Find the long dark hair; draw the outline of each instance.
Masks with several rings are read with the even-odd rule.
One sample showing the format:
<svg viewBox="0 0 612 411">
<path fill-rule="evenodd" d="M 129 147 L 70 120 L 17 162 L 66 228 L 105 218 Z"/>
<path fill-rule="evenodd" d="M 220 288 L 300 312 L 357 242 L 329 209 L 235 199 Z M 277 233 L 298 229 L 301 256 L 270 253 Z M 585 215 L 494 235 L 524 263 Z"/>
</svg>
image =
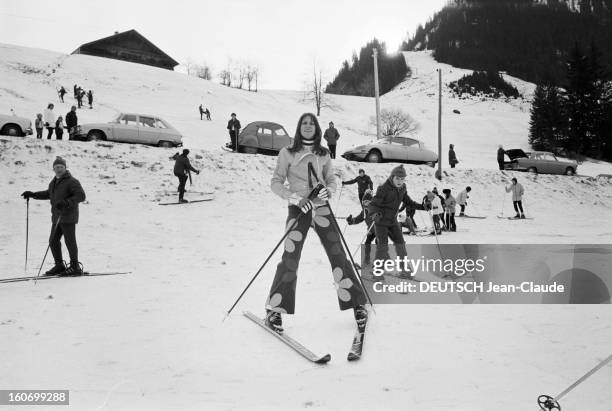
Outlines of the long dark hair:
<svg viewBox="0 0 612 411">
<path fill-rule="evenodd" d="M 301 124 L 304 118 L 308 116 L 312 119 L 315 125 L 314 145 L 312 150 L 314 154 L 320 156 L 324 156 L 328 154 L 328 150 L 324 147 L 321 146 L 322 135 L 322 131 L 320 127 L 319 123 L 316 117 L 313 113 L 305 113 L 300 116 L 298 121 L 293 144 L 288 150 L 289 152 L 294 153 L 300 151 L 303 147 L 303 137 L 301 133 Z"/>
</svg>

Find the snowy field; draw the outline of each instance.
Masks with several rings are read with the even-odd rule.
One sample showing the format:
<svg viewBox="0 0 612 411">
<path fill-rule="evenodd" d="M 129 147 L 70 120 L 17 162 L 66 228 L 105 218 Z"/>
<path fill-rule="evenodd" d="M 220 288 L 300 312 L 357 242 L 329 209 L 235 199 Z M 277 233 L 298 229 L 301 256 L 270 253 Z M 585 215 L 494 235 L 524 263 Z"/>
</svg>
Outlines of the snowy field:
<svg viewBox="0 0 612 411">
<path fill-rule="evenodd" d="M 0 137 L 0 278 L 23 276 L 26 208 L 20 192 L 45 188 L 52 176 L 51 163 L 60 154 L 88 193 L 77 229 L 81 259 L 89 271 L 132 271 L 128 276 L 59 279 L 30 283 L 0 284 L 0 389 L 70 389 L 72 410 L 284 410 L 295 409 L 536 411 L 538 394 L 556 395 L 611 352 L 612 312 L 608 305 L 470 305 L 380 305 L 370 320 L 363 359 L 357 363 L 345 362 L 355 325 L 350 312 L 339 313 L 328 262 L 315 235 L 311 232 L 302 257 L 295 317 L 284 316 L 287 332 L 318 353 L 331 352 L 332 362 L 325 366 L 312 366 L 241 316 L 242 309 L 261 314 L 279 256 L 274 257 L 231 317 L 223 322 L 224 314 L 284 232 L 285 203 L 270 192 L 269 182 L 275 162 L 273 157 L 227 153 L 218 147 L 227 141 L 226 125 L 229 113 L 236 112 L 243 125 L 255 120 L 278 121 L 292 134 L 299 114 L 314 110 L 298 91 L 265 91 L 250 93 L 151 67 L 86 56 L 68 56 L 42 50 L 0 44 L 0 110 L 32 118 L 52 101 L 63 116 L 74 102 L 67 94 L 65 104 L 58 103 L 54 88 L 78 84 L 95 92 L 94 110 L 79 109 L 79 123 L 110 120 L 121 110 L 157 114 L 181 131 L 195 167 L 202 170 L 188 190 L 214 193 L 214 201 L 178 207 L 158 207 L 158 201 L 175 199 L 176 182 L 169 157 L 178 150 L 129 145 Z M 454 142 L 461 163 L 439 183 L 428 166 L 407 166 L 408 193 L 419 201 L 431 187 L 452 188 L 455 193 L 471 184 L 469 212 L 487 220 L 457 220 L 459 232 L 439 237 L 442 243 L 610 243 L 612 239 L 612 185 L 583 176 L 612 172 L 609 163 L 585 162 L 575 177 L 498 173 L 494 156 L 498 143 L 507 148 L 526 148 L 529 102 L 458 100 L 444 93 L 444 146 Z M 437 133 L 436 67 L 442 67 L 447 82 L 467 71 L 436 64 L 426 52 L 405 54 L 415 76 L 382 98 L 382 107 L 402 107 L 421 123 L 420 138 L 433 149 Z M 341 133 L 338 153 L 373 138 L 374 127 L 368 124 L 375 107 L 371 98 L 332 96 L 335 108 L 321 113 L 322 125 L 333 120 Z M 612 367 L 606 367 L 562 400 L 564 410 L 607 410 L 612 402 Z M 28 273 L 35 274 L 42 258 L 51 224 L 48 202 L 30 201 Z M 516 222 L 496 218 L 498 214 L 511 215 L 511 203 L 502 188 L 512 174 L 526 187 L 525 212 L 536 219 Z M 360 164 L 338 159 L 334 164 L 339 179 L 353 178 L 359 168 L 364 167 L 377 185 L 385 181 L 393 164 Z M 359 212 L 355 187 L 348 186 L 331 202 L 338 217 Z M 346 228 L 348 246 L 356 249 L 365 231 L 363 225 Z M 201 102 L 212 111 L 213 122 L 200 121 L 197 108 Z M 534 86 L 510 78 L 528 98 Z M 434 237 L 409 237 L 408 242 L 434 243 Z M 416 224 L 427 225 L 427 216 L 418 212 Z M 195 199 L 200 195 L 188 192 L 186 198 Z"/>
</svg>

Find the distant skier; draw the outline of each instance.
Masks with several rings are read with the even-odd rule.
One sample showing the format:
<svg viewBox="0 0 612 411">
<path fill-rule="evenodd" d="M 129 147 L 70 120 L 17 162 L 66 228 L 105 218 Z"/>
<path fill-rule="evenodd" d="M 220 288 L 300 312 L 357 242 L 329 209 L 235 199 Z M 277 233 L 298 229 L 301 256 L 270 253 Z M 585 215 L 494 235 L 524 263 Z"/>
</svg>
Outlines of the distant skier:
<svg viewBox="0 0 612 411">
<path fill-rule="evenodd" d="M 185 186 L 187 181 L 189 177 L 189 172 L 192 171 L 199 175 L 199 170 L 195 169 L 191 164 L 189 160 L 188 155 L 190 151 L 188 149 L 184 149 L 181 155 L 177 156 L 176 159 L 174 169 L 174 174 L 179 180 L 179 184 L 178 188 L 179 196 L 178 203 L 188 203 L 188 200 L 184 200 Z"/>
<path fill-rule="evenodd" d="M 73 88 L 73 94 L 75 99 L 79 98 L 78 97 L 78 87 L 76 83 Z"/>
<path fill-rule="evenodd" d="M 505 152 L 502 145 L 499 145 L 497 152 L 497 160 L 499 168 L 499 170 L 504 170 L 504 158 Z"/>
<path fill-rule="evenodd" d="M 42 113 L 38 113 L 35 121 L 36 137 L 38 139 L 42 139 L 43 130 L 44 126 L 43 115 Z"/>
<path fill-rule="evenodd" d="M 51 103 L 49 103 L 47 109 L 44 110 L 44 124 L 47 129 L 48 132 L 47 139 L 51 139 L 54 130 L 56 119 L 55 114 L 53 110 L 55 106 Z"/>
<path fill-rule="evenodd" d="M 67 92 L 66 90 L 62 85 L 58 92 L 60 99 L 61 102 L 64 103 L 64 95 L 68 93 Z"/>
<path fill-rule="evenodd" d="M 336 157 L 336 148 L 337 142 L 340 137 L 338 130 L 334 127 L 334 123 L 330 121 L 328 128 L 325 132 L 324 137 L 328 145 L 330 153 L 330 158 L 335 159 Z"/>
<path fill-rule="evenodd" d="M 79 87 L 77 90 L 77 102 L 78 108 L 82 108 L 83 102 L 84 91 Z"/>
<path fill-rule="evenodd" d="M 271 180 L 271 190 L 280 197 L 288 201 L 288 213 L 286 230 L 292 230 L 286 240 L 281 261 L 278 265 L 266 305 L 266 326 L 279 333 L 283 332 L 281 313 L 294 314 L 297 276 L 303 246 L 311 225 L 319 237 L 329 259 L 337 292 L 340 310 L 353 309 L 359 331 L 364 332 L 368 314 L 365 307 L 366 299 L 353 265 L 348 259 L 341 242 L 339 233 L 332 219 L 328 202 L 336 188 L 336 184 L 332 162 L 327 149 L 321 146 L 322 132 L 315 114 L 305 113 L 299 119 L 292 146 L 281 149 L 277 159 L 277 164 Z M 325 186 L 311 200 L 309 197 L 317 183 L 317 179 Z"/>
<path fill-rule="evenodd" d="M 26 199 L 33 198 L 39 200 L 50 200 L 52 216 L 52 226 L 49 244 L 55 263 L 54 267 L 46 272 L 45 276 L 54 275 L 75 276 L 84 274 L 78 258 L 78 249 L 76 237 L 76 225 L 79 219 L 79 203 L 85 200 L 85 193 L 79 181 L 73 177 L 66 167 L 66 162 L 62 157 L 57 157 L 53 163 L 54 176 L 46 190 L 38 192 L 26 191 L 21 195 Z M 63 235 L 70 258 L 70 266 L 66 267 L 63 260 L 60 240 Z"/>
<path fill-rule="evenodd" d="M 440 201 L 441 206 L 440 211 L 438 214 L 442 227 L 445 228 L 445 219 L 444 215 L 445 209 L 445 198 L 438 193 L 437 187 L 434 187 L 432 191 L 434 194 Z"/>
<path fill-rule="evenodd" d="M 434 226 L 431 235 L 438 235 L 442 234 L 440 214 L 443 214 L 443 208 L 439 197 L 435 193 L 428 191 L 426 195 L 427 199 L 428 210 L 430 211 Z"/>
<path fill-rule="evenodd" d="M 78 122 L 78 117 L 76 112 L 77 108 L 73 105 L 70 110 L 66 115 L 66 126 L 68 130 L 69 136 L 69 140 L 72 140 L 77 130 Z"/>
<path fill-rule="evenodd" d="M 392 169 L 390 176 L 384 183 L 378 187 L 375 195 L 368 208 L 375 223 L 375 230 L 377 242 L 376 257 L 377 260 L 384 260 L 389 257 L 388 250 L 389 239 L 395 244 L 398 256 L 401 257 L 406 256 L 405 242 L 400 224 L 397 219 L 397 215 L 402 204 L 407 208 L 413 208 L 417 210 L 424 210 L 423 205 L 415 202 L 408 196 L 405 181 L 407 174 L 403 166 L 401 165 Z M 401 275 L 407 275 L 405 272 Z"/>
<path fill-rule="evenodd" d="M 467 186 L 464 190 L 460 192 L 456 200 L 460 207 L 461 208 L 459 216 L 465 216 L 465 209 L 467 205 L 467 200 L 469 197 L 468 193 L 472 192 L 471 191 L 471 187 Z"/>
<path fill-rule="evenodd" d="M 448 159 L 450 167 L 455 169 L 455 165 L 459 163 L 457 159 L 456 154 L 454 150 L 454 145 L 450 143 L 449 148 Z"/>
<path fill-rule="evenodd" d="M 199 106 L 199 111 L 201 120 L 203 120 L 203 116 L 205 112 L 201 103 Z"/>
<path fill-rule="evenodd" d="M 227 128 L 229 132 L 230 138 L 230 143 L 225 146 L 233 150 L 237 150 L 238 144 L 238 138 L 241 127 L 240 121 L 237 118 L 236 113 L 231 113 L 231 118 L 228 122 Z"/>
<path fill-rule="evenodd" d="M 342 182 L 342 185 L 351 185 L 357 182 L 358 188 L 358 196 L 360 203 L 363 201 L 363 196 L 367 190 L 373 190 L 373 183 L 370 177 L 366 175 L 365 170 L 359 169 L 358 173 L 359 175 L 355 178 L 351 180 L 345 181 Z"/>
<path fill-rule="evenodd" d="M 62 140 L 63 138 L 63 133 L 64 129 L 63 120 L 62 116 L 58 116 L 58 117 L 55 123 L 55 129 L 56 139 L 58 140 Z"/>
<path fill-rule="evenodd" d="M 361 203 L 362 209 L 359 214 L 354 218 L 351 213 L 346 219 L 348 225 L 355 225 L 365 221 L 368 230 L 366 234 L 366 238 L 364 243 L 365 249 L 364 251 L 365 255 L 365 263 L 368 264 L 369 263 L 369 259 L 372 241 L 376 238 L 375 230 L 373 225 L 373 221 L 369 211 L 368 212 L 368 207 L 373 197 L 372 192 L 369 188 L 365 192 Z"/>
<path fill-rule="evenodd" d="M 444 206 L 446 215 L 446 221 L 445 221 L 447 229 L 452 232 L 456 232 L 456 224 L 455 220 L 456 206 L 456 202 L 455 198 L 451 195 L 451 189 L 443 189 L 443 193 L 445 196 L 445 202 Z"/>
<path fill-rule="evenodd" d="M 90 109 L 94 108 L 93 107 L 93 94 L 92 90 L 89 90 L 87 93 L 88 104 Z"/>
<path fill-rule="evenodd" d="M 518 213 L 513 217 L 519 219 L 517 218 L 525 219 L 522 203 L 522 197 L 524 194 L 524 189 L 522 185 L 518 183 L 516 178 L 512 178 L 512 182 L 510 186 L 505 187 L 506 192 L 512 192 L 512 199 L 515 212 Z"/>
<path fill-rule="evenodd" d="M 211 114 L 208 108 L 206 108 L 205 111 L 206 117 L 208 121 L 211 121 Z"/>
</svg>

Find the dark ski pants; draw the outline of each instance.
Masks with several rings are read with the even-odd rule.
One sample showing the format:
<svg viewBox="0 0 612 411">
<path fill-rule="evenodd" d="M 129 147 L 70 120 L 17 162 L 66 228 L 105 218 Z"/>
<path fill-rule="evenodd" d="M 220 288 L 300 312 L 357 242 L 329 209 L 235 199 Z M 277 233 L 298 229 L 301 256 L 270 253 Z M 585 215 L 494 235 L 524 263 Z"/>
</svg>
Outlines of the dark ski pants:
<svg viewBox="0 0 612 411">
<path fill-rule="evenodd" d="M 447 212 L 445 217 L 446 221 L 446 225 L 447 229 L 453 232 L 455 232 L 456 231 L 455 214 L 454 212 L 451 213 Z"/>
<path fill-rule="evenodd" d="M 502 170 L 503 172 L 504 168 L 504 162 L 498 162 L 499 170 Z"/>
<path fill-rule="evenodd" d="M 201 120 L 203 120 L 203 114 L 205 113 L 201 112 L 200 111 Z"/>
<path fill-rule="evenodd" d="M 266 309 L 282 313 L 293 314 L 295 307 L 297 276 L 303 245 L 311 225 L 319 237 L 328 257 L 331 267 L 339 304 L 340 310 L 345 310 L 366 304 L 365 294 L 357 278 L 355 269 L 347 258 L 341 242 L 340 236 L 333 224 L 329 207 L 322 206 L 303 215 L 297 206 L 289 206 L 286 226 L 286 230 L 291 230 L 284 243 L 284 250 L 281 261 L 278 265 L 266 305 Z M 297 219 L 297 226 L 293 227 Z"/>
<path fill-rule="evenodd" d="M 57 128 L 55 130 L 56 135 L 56 139 L 58 140 L 62 140 L 63 138 L 63 129 Z"/>
<path fill-rule="evenodd" d="M 188 176 L 186 175 L 176 175 L 179 180 L 178 193 L 179 191 L 179 200 L 182 200 L 184 196 L 185 190 L 185 186 L 188 179 Z"/>
<path fill-rule="evenodd" d="M 36 138 L 38 139 L 42 139 L 43 133 L 43 129 L 41 128 L 36 128 Z"/>
<path fill-rule="evenodd" d="M 395 246 L 396 252 L 398 257 L 402 258 L 407 255 L 405 247 L 405 242 L 400 224 L 398 223 L 389 226 L 387 225 L 375 224 L 375 232 L 377 241 L 377 245 L 375 259 L 378 260 L 385 260 L 390 258 L 388 247 L 389 238 Z"/>
<path fill-rule="evenodd" d="M 455 164 L 453 163 L 451 163 L 450 166 L 450 168 L 455 168 Z"/>
<path fill-rule="evenodd" d="M 330 153 L 330 157 L 333 159 L 337 158 L 336 157 L 336 145 L 334 144 L 328 144 L 328 146 Z"/>
<path fill-rule="evenodd" d="M 460 207 L 461 209 L 460 214 L 462 215 L 464 214 L 466 205 L 465 204 L 461 204 Z"/>
<path fill-rule="evenodd" d="M 54 128 L 52 127 L 47 127 L 48 135 L 47 134 L 47 139 L 51 139 L 53 134 Z"/>
<path fill-rule="evenodd" d="M 66 223 L 60 223 L 55 230 L 55 224 L 53 224 L 49 241 L 51 251 L 56 265 L 57 265 L 63 262 L 61 244 L 60 240 L 63 235 L 64 241 L 68 250 L 71 264 L 75 264 L 78 263 L 78 250 L 75 231 L 76 231 L 76 224 Z"/>
<path fill-rule="evenodd" d="M 522 205 L 522 201 L 513 201 L 514 210 L 519 214 L 519 210 L 520 210 L 520 214 L 524 214 L 523 208 Z"/>
<path fill-rule="evenodd" d="M 238 132 L 234 131 L 230 131 L 230 148 L 234 149 L 237 147 L 238 141 Z"/>
<path fill-rule="evenodd" d="M 368 234 L 367 234 L 364 245 L 365 261 L 364 260 L 365 265 L 370 264 L 371 244 L 376 238 L 376 236 L 374 227 L 372 227 Z"/>
</svg>

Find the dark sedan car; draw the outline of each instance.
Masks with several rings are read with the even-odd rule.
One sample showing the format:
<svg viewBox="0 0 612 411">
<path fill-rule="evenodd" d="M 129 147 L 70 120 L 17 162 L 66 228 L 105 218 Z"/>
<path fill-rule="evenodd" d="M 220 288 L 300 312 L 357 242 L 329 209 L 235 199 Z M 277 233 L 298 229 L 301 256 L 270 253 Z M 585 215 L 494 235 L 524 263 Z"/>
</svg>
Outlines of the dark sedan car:
<svg viewBox="0 0 612 411">
<path fill-rule="evenodd" d="M 247 125 L 239 134 L 239 143 L 240 151 L 251 154 L 259 153 L 276 154 L 283 148 L 292 144 L 293 138 L 289 136 L 284 127 L 277 123 L 266 121 L 256 121 Z"/>
</svg>

